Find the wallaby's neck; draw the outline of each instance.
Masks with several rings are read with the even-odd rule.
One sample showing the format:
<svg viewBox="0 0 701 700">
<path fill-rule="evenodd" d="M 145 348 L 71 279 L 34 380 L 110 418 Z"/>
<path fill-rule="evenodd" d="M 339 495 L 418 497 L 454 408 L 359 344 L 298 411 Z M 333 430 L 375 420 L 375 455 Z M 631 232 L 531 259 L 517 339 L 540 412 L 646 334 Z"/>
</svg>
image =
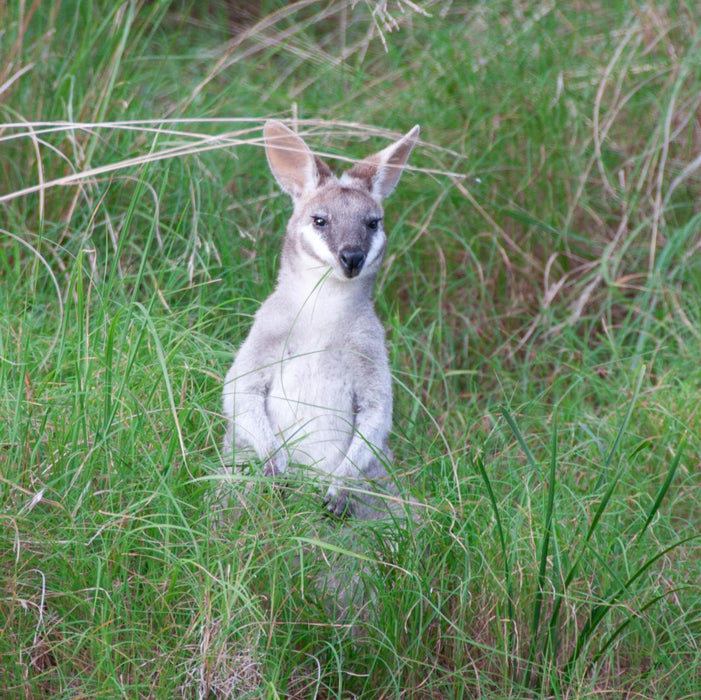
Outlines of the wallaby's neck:
<svg viewBox="0 0 701 700">
<path fill-rule="evenodd" d="M 367 276 L 360 279 L 340 280 L 327 268 L 321 265 L 310 267 L 293 255 L 282 255 L 278 277 L 277 292 L 283 295 L 296 313 L 298 312 L 305 316 L 313 314 L 318 317 L 321 312 L 325 318 L 339 317 L 347 312 L 354 313 L 372 304 L 373 276 Z"/>
</svg>

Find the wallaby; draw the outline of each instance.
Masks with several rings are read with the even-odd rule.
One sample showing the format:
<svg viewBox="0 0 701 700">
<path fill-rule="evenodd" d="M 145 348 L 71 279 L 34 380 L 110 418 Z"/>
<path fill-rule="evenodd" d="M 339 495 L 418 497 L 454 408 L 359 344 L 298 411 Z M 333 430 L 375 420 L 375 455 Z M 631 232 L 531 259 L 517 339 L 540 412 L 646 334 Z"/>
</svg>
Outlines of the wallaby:
<svg viewBox="0 0 701 700">
<path fill-rule="evenodd" d="M 372 290 L 386 247 L 381 200 L 394 190 L 420 131 L 418 126 L 390 146 L 358 163 L 338 179 L 297 134 L 276 120 L 264 125 L 264 143 L 269 166 L 281 189 L 292 197 L 294 207 L 285 236 L 276 288 L 257 311 L 250 331 L 225 378 L 223 405 L 228 422 L 223 454 L 238 463 L 262 460 L 264 475 L 279 477 L 289 468 L 300 467 L 316 470 L 327 487 L 324 505 L 335 515 L 351 514 L 372 519 L 385 500 L 369 495 L 381 491 L 397 494 L 386 468 L 392 458 L 387 443 L 392 421 L 392 386 L 384 331 L 373 307 Z"/>
</svg>

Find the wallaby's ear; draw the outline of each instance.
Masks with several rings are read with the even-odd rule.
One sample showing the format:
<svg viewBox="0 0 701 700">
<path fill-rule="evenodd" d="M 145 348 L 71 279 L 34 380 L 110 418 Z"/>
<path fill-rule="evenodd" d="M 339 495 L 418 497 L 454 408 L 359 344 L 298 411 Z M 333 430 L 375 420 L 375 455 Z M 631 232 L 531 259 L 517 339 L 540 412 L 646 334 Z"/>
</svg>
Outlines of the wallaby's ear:
<svg viewBox="0 0 701 700">
<path fill-rule="evenodd" d="M 265 123 L 263 132 L 267 158 L 271 170 L 280 187 L 294 199 L 314 190 L 325 180 L 333 175 L 325 163 L 315 156 L 306 144 L 300 137 L 279 121 L 270 120 Z"/>
<path fill-rule="evenodd" d="M 420 129 L 417 124 L 406 135 L 390 146 L 358 163 L 347 173 L 343 177 L 360 181 L 369 191 L 372 195 L 382 198 L 386 197 L 393 191 L 397 184 L 411 152 L 418 139 Z"/>
</svg>

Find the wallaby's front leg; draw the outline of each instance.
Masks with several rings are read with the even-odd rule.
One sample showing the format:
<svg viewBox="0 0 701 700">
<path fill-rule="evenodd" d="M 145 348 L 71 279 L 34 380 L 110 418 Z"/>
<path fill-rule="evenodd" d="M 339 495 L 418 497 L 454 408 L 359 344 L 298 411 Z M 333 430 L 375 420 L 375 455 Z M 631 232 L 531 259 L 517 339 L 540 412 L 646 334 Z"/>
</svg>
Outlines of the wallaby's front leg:
<svg viewBox="0 0 701 700">
<path fill-rule="evenodd" d="M 385 454 L 387 440 L 391 424 L 391 392 L 380 392 L 380 397 L 366 398 L 362 403 L 358 403 L 353 435 L 346 455 L 332 474 L 331 483 L 325 496 L 324 504 L 333 515 L 341 516 L 348 512 L 350 493 L 346 485 L 349 480 L 359 481 L 370 474 L 377 476 L 379 472 L 385 473 L 380 461 Z M 368 486 L 358 483 L 361 489 Z"/>
<path fill-rule="evenodd" d="M 270 422 L 265 406 L 268 390 L 268 383 L 265 377 L 253 372 L 240 376 L 236 362 L 227 375 L 225 382 L 224 401 L 224 410 L 229 419 L 225 439 L 225 456 L 229 456 L 236 451 L 253 452 L 264 464 L 264 472 L 266 476 L 277 477 L 285 472 L 287 464 L 286 456 L 281 438 L 274 430 Z"/>
</svg>

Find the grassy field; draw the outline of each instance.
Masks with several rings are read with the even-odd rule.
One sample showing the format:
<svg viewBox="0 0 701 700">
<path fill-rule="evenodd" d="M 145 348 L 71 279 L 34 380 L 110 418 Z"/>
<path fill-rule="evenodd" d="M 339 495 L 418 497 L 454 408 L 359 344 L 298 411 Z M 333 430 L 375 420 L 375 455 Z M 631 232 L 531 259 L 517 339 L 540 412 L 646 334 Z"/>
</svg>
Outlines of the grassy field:
<svg viewBox="0 0 701 700">
<path fill-rule="evenodd" d="M 701 13 L 692 0 L 654 2 L 319 1 L 243 3 L 20 1 L 0 6 L 0 698 L 74 698 L 697 698 L 701 690 Z M 377 308 L 388 332 L 395 395 L 394 466 L 428 514 L 420 523 L 338 524 L 322 516 L 321 496 L 296 483 L 278 493 L 254 476 L 239 515 L 217 522 L 210 512 L 225 422 L 219 412 L 222 379 L 258 305 L 273 288 L 289 201 L 277 191 L 260 146 L 261 125 L 269 116 L 293 120 L 313 148 L 342 169 L 345 157 L 363 157 L 419 123 L 423 135 L 396 193 L 385 203 L 389 253 L 377 286 Z M 373 592 L 341 615 L 317 586 L 331 567 Z"/>
</svg>

